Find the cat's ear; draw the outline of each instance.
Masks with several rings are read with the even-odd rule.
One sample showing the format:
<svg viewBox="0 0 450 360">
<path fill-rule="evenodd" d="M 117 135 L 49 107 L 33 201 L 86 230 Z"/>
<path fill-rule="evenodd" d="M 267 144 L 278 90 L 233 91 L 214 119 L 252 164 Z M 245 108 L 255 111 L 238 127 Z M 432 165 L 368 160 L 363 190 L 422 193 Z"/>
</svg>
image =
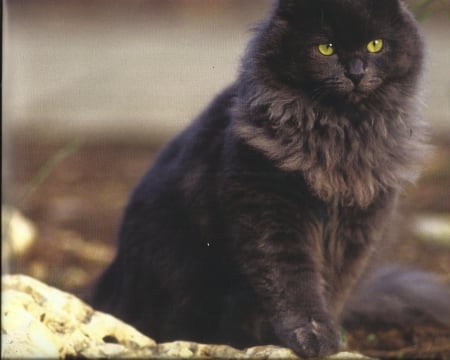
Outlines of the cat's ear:
<svg viewBox="0 0 450 360">
<path fill-rule="evenodd" d="M 403 1 L 401 0 L 374 0 L 374 5 L 380 8 L 384 9 L 388 11 L 394 11 L 399 9 Z"/>
<path fill-rule="evenodd" d="M 300 8 L 298 7 L 306 1 L 307 0 L 277 0 L 275 3 L 275 8 L 277 13 L 281 15 L 283 14 L 288 15 L 292 14 L 293 13 L 295 9 Z"/>
<path fill-rule="evenodd" d="M 372 0 L 373 2 L 373 7 L 376 7 L 378 13 L 387 19 L 395 19 L 398 14 L 402 12 L 402 10 L 404 7 L 404 2 L 401 0 Z"/>
<path fill-rule="evenodd" d="M 306 0 L 277 0 L 276 3 L 276 5 L 278 9 L 287 10 L 291 10 L 295 8 L 296 7 L 298 7 L 303 4 L 309 2 Z"/>
<path fill-rule="evenodd" d="M 280 8 L 290 8 L 295 4 L 296 0 L 278 0 L 277 3 L 277 7 Z"/>
</svg>

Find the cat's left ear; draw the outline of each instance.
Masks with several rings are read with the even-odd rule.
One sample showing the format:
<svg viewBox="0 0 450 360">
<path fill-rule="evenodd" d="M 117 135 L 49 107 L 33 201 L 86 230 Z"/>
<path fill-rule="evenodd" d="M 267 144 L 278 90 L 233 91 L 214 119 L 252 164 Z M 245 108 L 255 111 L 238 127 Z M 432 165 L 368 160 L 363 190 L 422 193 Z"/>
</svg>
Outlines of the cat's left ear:
<svg viewBox="0 0 450 360">
<path fill-rule="evenodd" d="M 296 0 L 276 0 L 274 3 L 274 10 L 279 14 L 285 14 L 291 12 L 293 8 L 295 1 Z"/>
<path fill-rule="evenodd" d="M 379 8 L 386 9 L 384 10 L 393 11 L 398 10 L 403 2 L 402 0 L 373 0 L 374 6 L 376 6 Z"/>
<path fill-rule="evenodd" d="M 403 1 L 401 0 L 372 0 L 372 6 L 371 6 L 375 14 L 380 14 L 378 15 L 387 19 L 395 18 L 398 13 L 399 15 L 399 13 L 403 7 Z"/>
<path fill-rule="evenodd" d="M 295 0 L 277 0 L 277 2 L 276 7 L 279 9 L 290 9 L 294 6 L 296 2 L 299 2 Z"/>
<path fill-rule="evenodd" d="M 275 4 L 275 10 L 277 14 L 283 16 L 283 15 L 288 17 L 293 15 L 294 14 L 303 7 L 305 6 L 312 5 L 308 2 L 312 0 L 276 0 L 274 4 Z"/>
</svg>

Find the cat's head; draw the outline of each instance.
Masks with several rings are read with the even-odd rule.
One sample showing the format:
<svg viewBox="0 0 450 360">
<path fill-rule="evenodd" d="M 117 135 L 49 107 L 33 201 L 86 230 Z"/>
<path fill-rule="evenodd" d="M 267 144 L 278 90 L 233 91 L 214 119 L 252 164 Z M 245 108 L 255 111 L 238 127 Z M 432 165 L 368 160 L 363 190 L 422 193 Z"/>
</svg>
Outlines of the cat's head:
<svg viewBox="0 0 450 360">
<path fill-rule="evenodd" d="M 271 81 L 277 81 L 293 89 L 298 89 L 316 99 L 357 103 L 386 91 L 390 87 L 396 87 L 397 91 L 406 94 L 414 88 L 423 63 L 422 42 L 415 22 L 401 0 L 278 0 L 269 21 L 263 24 L 263 29 L 253 43 L 253 64 L 257 66 L 264 79 Z"/>
</svg>

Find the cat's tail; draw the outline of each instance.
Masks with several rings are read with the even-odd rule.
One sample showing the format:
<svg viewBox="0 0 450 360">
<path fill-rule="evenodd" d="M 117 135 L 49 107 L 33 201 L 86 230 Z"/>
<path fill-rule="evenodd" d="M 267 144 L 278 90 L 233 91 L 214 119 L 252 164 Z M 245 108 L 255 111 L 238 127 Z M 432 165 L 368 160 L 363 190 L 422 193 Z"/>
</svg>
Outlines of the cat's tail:
<svg viewBox="0 0 450 360">
<path fill-rule="evenodd" d="M 386 265 L 377 269 L 361 283 L 345 307 L 342 320 L 344 327 L 348 329 L 362 327 L 378 328 L 394 327 L 403 329 L 412 328 L 418 325 L 431 324 L 450 327 L 450 285 L 443 282 L 434 274 L 398 265 Z"/>
</svg>

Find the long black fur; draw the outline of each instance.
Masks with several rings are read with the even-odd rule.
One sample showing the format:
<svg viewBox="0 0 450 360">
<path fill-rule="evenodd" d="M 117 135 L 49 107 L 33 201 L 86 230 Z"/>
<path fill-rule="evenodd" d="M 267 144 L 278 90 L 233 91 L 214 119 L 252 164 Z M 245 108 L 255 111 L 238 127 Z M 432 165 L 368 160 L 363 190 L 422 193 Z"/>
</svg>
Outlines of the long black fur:
<svg viewBox="0 0 450 360">
<path fill-rule="evenodd" d="M 399 0 L 278 0 L 268 17 L 257 29 L 243 59 L 240 73 L 235 83 L 221 93 L 193 123 L 166 146 L 131 196 L 120 231 L 117 256 L 98 283 L 92 303 L 98 308 L 113 313 L 160 342 L 179 339 L 228 344 L 239 347 L 270 343 L 288 346 L 301 356 L 317 356 L 337 352 L 339 344 L 338 329 L 345 303 L 375 250 L 384 239 L 402 184 L 414 180 L 424 151 L 425 125 L 420 116 L 420 81 L 424 58 L 422 39 L 415 21 Z M 352 80 L 352 65 L 356 58 L 364 65 L 364 75 L 360 81 Z M 335 45 L 336 54 L 326 57 L 318 52 L 317 44 L 330 42 Z M 367 51 L 367 42 L 383 38 L 385 46 L 381 52 L 373 54 Z"/>
</svg>

